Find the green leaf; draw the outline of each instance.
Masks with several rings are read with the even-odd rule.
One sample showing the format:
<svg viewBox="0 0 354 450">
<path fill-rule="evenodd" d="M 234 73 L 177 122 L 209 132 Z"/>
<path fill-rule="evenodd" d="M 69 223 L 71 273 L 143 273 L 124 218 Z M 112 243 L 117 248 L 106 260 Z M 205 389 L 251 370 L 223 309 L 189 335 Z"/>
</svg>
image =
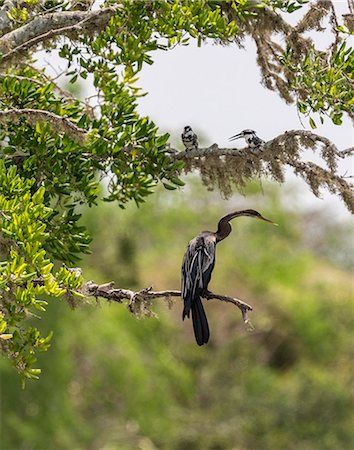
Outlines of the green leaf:
<svg viewBox="0 0 354 450">
<path fill-rule="evenodd" d="M 44 194 L 45 192 L 45 188 L 44 187 L 40 187 L 35 193 L 32 198 L 32 202 L 35 204 L 42 204 L 43 202 Z"/>
<path fill-rule="evenodd" d="M 177 188 L 174 186 L 164 182 L 163 185 L 165 188 L 165 189 L 170 190 L 174 190 Z"/>
<path fill-rule="evenodd" d="M 181 186 L 185 186 L 185 182 L 184 182 L 180 179 L 176 177 L 171 177 L 170 180 L 171 181 L 176 185 Z"/>
<path fill-rule="evenodd" d="M 312 129 L 316 129 L 317 128 L 314 120 L 310 117 L 309 120 L 310 125 Z"/>
<path fill-rule="evenodd" d="M 342 125 L 342 115 L 340 112 L 339 114 L 335 114 L 332 118 L 333 123 L 337 125 Z"/>
</svg>

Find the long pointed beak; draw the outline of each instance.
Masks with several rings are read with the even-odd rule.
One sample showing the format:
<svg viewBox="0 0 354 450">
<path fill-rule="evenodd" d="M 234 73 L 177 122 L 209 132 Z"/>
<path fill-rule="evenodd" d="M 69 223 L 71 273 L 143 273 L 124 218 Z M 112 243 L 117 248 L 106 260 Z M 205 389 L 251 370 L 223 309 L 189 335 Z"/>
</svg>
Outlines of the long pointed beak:
<svg viewBox="0 0 354 450">
<path fill-rule="evenodd" d="M 278 224 L 262 216 L 258 217 L 259 219 L 274 225 L 274 226 L 278 226 Z"/>
<path fill-rule="evenodd" d="M 233 136 L 229 138 L 229 141 L 232 141 L 240 138 L 243 137 L 243 134 L 241 133 L 238 134 Z"/>
</svg>

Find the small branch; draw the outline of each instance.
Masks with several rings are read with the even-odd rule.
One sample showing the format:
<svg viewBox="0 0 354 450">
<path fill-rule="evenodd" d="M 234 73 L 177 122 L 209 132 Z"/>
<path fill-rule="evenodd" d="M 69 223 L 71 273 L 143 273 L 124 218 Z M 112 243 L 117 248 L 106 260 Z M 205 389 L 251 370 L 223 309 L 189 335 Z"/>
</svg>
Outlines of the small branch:
<svg viewBox="0 0 354 450">
<path fill-rule="evenodd" d="M 144 312 L 149 311 L 148 307 L 151 300 L 158 298 L 162 298 L 181 297 L 181 291 L 175 290 L 153 291 L 151 287 L 143 289 L 137 292 L 125 289 L 113 289 L 114 282 L 100 285 L 90 281 L 81 287 L 81 291 L 85 295 L 104 298 L 121 303 L 125 300 L 129 300 L 129 309 L 133 312 L 141 311 L 143 306 Z M 243 319 L 245 323 L 249 323 L 247 312 L 253 310 L 252 306 L 236 298 L 212 293 L 213 292 L 208 292 L 205 296 L 206 300 L 216 299 L 224 302 L 231 303 L 236 306 L 241 310 Z"/>
<path fill-rule="evenodd" d="M 15 121 L 24 116 L 33 126 L 38 122 L 48 123 L 52 126 L 53 130 L 59 133 L 65 133 L 69 136 L 76 142 L 83 146 L 86 136 L 86 130 L 78 127 L 67 118 L 45 110 L 29 109 L 11 109 L 13 110 L 0 111 L 0 123 L 6 123 Z"/>
<path fill-rule="evenodd" d="M 339 24 L 339 22 L 337 16 L 335 7 L 332 1 L 330 3 L 329 7 L 331 10 L 330 22 L 332 26 L 332 32 L 333 32 L 335 36 L 335 40 L 334 41 L 329 48 L 329 60 L 328 58 L 329 62 L 331 57 L 332 58 L 335 52 L 336 52 L 340 42 L 340 35 L 338 30 Z"/>
<path fill-rule="evenodd" d="M 253 310 L 252 306 L 251 306 L 237 298 L 221 295 L 213 293 L 209 291 L 205 296 L 204 298 L 208 300 L 213 299 L 217 299 L 224 302 L 231 303 L 238 307 L 241 311 L 244 322 L 251 325 L 249 320 L 248 317 L 247 312 Z"/>
<path fill-rule="evenodd" d="M 42 87 L 44 82 L 39 79 L 32 78 L 18 75 L 14 74 L 6 73 L 0 73 L 0 79 L 10 78 L 14 78 L 20 81 L 28 81 L 32 83 Z"/>
<path fill-rule="evenodd" d="M 349 156 L 354 153 L 354 147 L 352 147 L 347 149 L 346 149 L 339 152 L 339 156 L 345 158 L 343 157 Z"/>
</svg>

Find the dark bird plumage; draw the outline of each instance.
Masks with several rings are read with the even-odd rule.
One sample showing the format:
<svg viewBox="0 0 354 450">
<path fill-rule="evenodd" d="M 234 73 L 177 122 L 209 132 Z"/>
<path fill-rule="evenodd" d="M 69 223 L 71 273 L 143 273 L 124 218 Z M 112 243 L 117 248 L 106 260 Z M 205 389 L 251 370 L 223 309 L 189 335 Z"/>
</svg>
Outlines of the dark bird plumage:
<svg viewBox="0 0 354 450">
<path fill-rule="evenodd" d="M 240 133 L 229 138 L 229 142 L 240 138 L 244 138 L 245 139 L 248 146 L 252 148 L 256 148 L 260 146 L 266 142 L 257 136 L 255 131 L 250 129 L 246 129 L 241 132 Z"/>
<path fill-rule="evenodd" d="M 191 312 L 195 337 L 198 345 L 202 345 L 208 342 L 210 335 L 208 323 L 201 299 L 208 291 L 208 286 L 215 263 L 216 244 L 227 237 L 233 231 L 229 221 L 237 217 L 246 216 L 263 220 L 272 223 L 269 219 L 264 218 L 261 214 L 253 209 L 232 212 L 219 220 L 217 232 L 204 231 L 190 241 L 185 252 L 182 265 L 182 277 L 181 290 L 184 301 L 184 306 L 182 319 L 189 318 Z"/>
<path fill-rule="evenodd" d="M 181 138 L 186 150 L 189 150 L 198 149 L 198 140 L 197 136 L 194 132 L 190 126 L 185 126 L 182 135 L 181 133 Z"/>
</svg>

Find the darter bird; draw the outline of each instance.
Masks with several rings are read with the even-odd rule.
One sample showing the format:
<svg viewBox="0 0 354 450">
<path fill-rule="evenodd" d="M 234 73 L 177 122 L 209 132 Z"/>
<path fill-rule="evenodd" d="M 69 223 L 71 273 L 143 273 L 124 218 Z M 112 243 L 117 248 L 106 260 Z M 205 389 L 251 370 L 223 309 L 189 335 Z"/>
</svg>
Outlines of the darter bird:
<svg viewBox="0 0 354 450">
<path fill-rule="evenodd" d="M 233 212 L 221 218 L 216 232 L 204 231 L 190 241 L 185 252 L 182 265 L 181 295 L 184 301 L 184 307 L 182 317 L 183 320 L 192 313 L 192 320 L 196 341 L 199 346 L 207 343 L 210 335 L 208 323 L 201 298 L 208 293 L 208 286 L 215 263 L 216 244 L 223 240 L 231 233 L 232 229 L 230 221 L 237 217 L 246 216 L 258 219 L 274 224 L 272 221 L 264 217 L 259 212 L 250 209 Z"/>
</svg>

